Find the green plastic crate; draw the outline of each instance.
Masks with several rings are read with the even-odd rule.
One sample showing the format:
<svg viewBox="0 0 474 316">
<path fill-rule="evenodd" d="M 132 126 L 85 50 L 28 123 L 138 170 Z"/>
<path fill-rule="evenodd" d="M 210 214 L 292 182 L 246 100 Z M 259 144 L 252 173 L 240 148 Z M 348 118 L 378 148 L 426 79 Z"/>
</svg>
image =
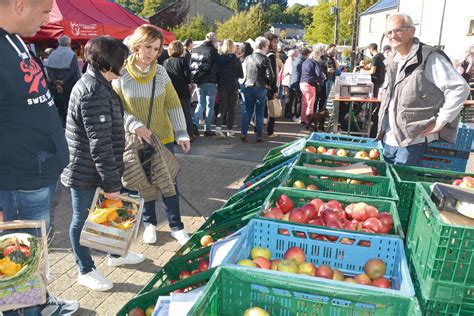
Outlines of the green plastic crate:
<svg viewBox="0 0 474 316">
<path fill-rule="evenodd" d="M 278 186 L 289 171 L 289 167 L 283 166 L 254 183 L 248 187 L 233 195 L 224 205 L 224 207 L 234 204 L 241 201 L 253 198 L 255 196 L 263 196 L 268 194 L 273 188 Z"/>
<path fill-rule="evenodd" d="M 412 278 L 414 285 L 416 295 L 421 309 L 424 316 L 470 316 L 474 315 L 474 306 L 469 305 L 465 304 L 463 305 L 433 300 L 428 299 L 424 297 L 421 290 L 421 286 L 417 278 L 415 273 L 412 273 Z"/>
<path fill-rule="evenodd" d="M 284 275 L 276 275 L 265 271 L 240 267 L 223 266 L 218 268 L 203 292 L 200 296 L 187 316 L 218 316 L 223 315 L 234 316 L 240 316 L 244 314 L 245 310 L 251 307 L 259 307 L 264 309 L 271 315 L 330 315 L 347 316 L 351 315 L 392 316 L 398 315 L 422 316 L 417 300 L 413 297 L 400 296 L 381 293 L 367 289 L 352 289 L 334 285 L 330 280 L 317 279 L 310 281 L 300 280 Z"/>
<path fill-rule="evenodd" d="M 333 148 L 337 150 L 340 149 L 344 149 L 347 151 L 348 157 L 356 159 L 357 159 L 359 158 L 354 158 L 355 154 L 360 151 L 364 151 L 368 153 L 369 153 L 370 149 L 366 147 L 348 144 L 335 143 L 319 141 L 307 141 L 305 145 L 305 149 L 306 148 L 310 146 L 313 146 L 317 148 L 321 146 L 326 148 L 327 149 Z M 378 148 L 373 148 L 371 149 L 376 149 L 379 153 L 379 158 L 373 161 L 383 161 L 382 149 Z M 361 161 L 367 161 L 369 160 L 363 159 L 359 159 Z"/>
<path fill-rule="evenodd" d="M 431 199 L 429 184 L 417 183 L 414 202 L 407 237 L 407 246 L 410 257 L 421 285 L 421 290 L 425 298 L 433 300 L 455 304 L 469 304 L 474 306 L 474 227 L 458 226 L 445 223 L 441 218 L 436 206 Z"/>
<path fill-rule="evenodd" d="M 313 184 L 317 186 L 319 191 L 331 193 L 339 193 L 364 196 L 390 200 L 398 202 L 398 195 L 392 178 L 361 175 L 357 175 L 318 169 L 295 166 L 291 170 L 283 182 L 281 186 L 292 187 L 297 180 L 301 181 L 306 185 Z M 354 181 L 358 181 L 359 184 L 348 183 L 347 181 Z M 334 181 L 337 179 L 342 179 L 345 181 Z"/>
<path fill-rule="evenodd" d="M 391 177 L 388 166 L 385 162 L 377 160 L 364 160 L 362 161 L 359 159 L 347 157 L 343 157 L 306 152 L 302 152 L 294 164 L 297 166 L 314 165 L 328 167 L 332 167 L 336 168 L 342 166 L 346 166 L 361 162 L 374 169 L 377 171 L 377 176 Z"/>
<path fill-rule="evenodd" d="M 250 213 L 233 218 L 227 220 L 220 223 L 195 232 L 190 238 L 187 243 L 177 250 L 175 256 L 181 256 L 193 251 L 202 247 L 200 240 L 205 235 L 209 235 L 216 241 L 229 235 L 235 232 L 247 224 L 251 219 L 256 217 L 260 211 L 261 207 L 255 209 Z"/>
<path fill-rule="evenodd" d="M 209 260 L 209 256 L 211 247 L 206 247 L 191 252 L 185 255 L 181 256 L 175 256 L 168 261 L 150 280 L 138 293 L 137 295 L 143 294 L 152 290 L 155 289 L 170 285 L 170 282 L 174 280 L 174 282 L 178 283 L 184 281 L 179 279 L 179 275 L 182 270 L 186 270 L 190 272 L 194 270 L 198 270 L 198 265 L 200 260 Z"/>
<path fill-rule="evenodd" d="M 309 136 L 306 137 L 300 138 L 282 145 L 273 148 L 269 150 L 265 156 L 264 155 L 263 161 L 268 161 L 272 159 L 277 158 L 285 157 L 282 152 L 282 149 L 284 152 L 289 150 L 292 146 L 296 149 L 303 147 Z"/>
<path fill-rule="evenodd" d="M 401 238 L 405 237 L 404 233 L 402 229 L 395 202 L 394 201 L 379 199 L 350 195 L 344 195 L 331 193 L 327 193 L 319 191 L 302 190 L 290 188 L 278 187 L 280 188 L 273 189 L 264 204 L 260 217 L 264 217 L 264 214 L 271 208 L 275 206 L 275 202 L 280 195 L 285 194 L 291 199 L 293 200 L 295 207 L 300 207 L 307 203 L 313 199 L 319 198 L 325 202 L 332 200 L 339 201 L 343 207 L 351 203 L 364 202 L 377 208 L 381 212 L 387 212 L 391 214 L 393 219 L 393 228 L 389 233 L 389 235 L 395 235 Z M 278 221 L 280 220 L 269 219 L 265 218 L 266 220 Z M 303 224 L 304 225 L 314 226 L 315 225 Z"/>
<path fill-rule="evenodd" d="M 127 316 L 128 314 L 133 308 L 138 307 L 145 311 L 149 306 L 156 304 L 157 300 L 159 296 L 167 296 L 174 291 L 189 288 L 187 287 L 201 286 L 205 285 L 211 278 L 216 269 L 210 269 L 210 270 L 197 274 L 181 281 L 182 282 L 177 283 L 157 289 L 148 292 L 137 296 L 133 298 L 125 304 L 117 314 L 119 316 Z"/>
<path fill-rule="evenodd" d="M 257 181 L 261 178 L 274 171 L 282 167 L 292 163 L 297 153 L 287 157 L 285 156 L 276 157 L 269 160 L 258 166 L 250 172 L 248 176 L 243 180 L 244 185 L 247 183 L 253 183 Z"/>
<path fill-rule="evenodd" d="M 239 219 L 243 219 L 250 214 L 253 214 L 262 208 L 263 202 L 261 202 L 256 204 L 253 208 L 233 208 L 229 211 L 228 207 L 217 210 L 196 230 L 198 231 L 212 229 L 212 227 L 217 226 L 223 225 L 229 222 L 233 222 Z"/>
</svg>

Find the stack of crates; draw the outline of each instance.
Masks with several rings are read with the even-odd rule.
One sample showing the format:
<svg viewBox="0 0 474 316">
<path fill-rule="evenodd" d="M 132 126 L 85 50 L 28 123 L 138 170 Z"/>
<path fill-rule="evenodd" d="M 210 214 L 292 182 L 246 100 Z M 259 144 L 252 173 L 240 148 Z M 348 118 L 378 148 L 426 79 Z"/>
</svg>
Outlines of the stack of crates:
<svg viewBox="0 0 474 316">
<path fill-rule="evenodd" d="M 459 123 L 458 132 L 455 144 L 453 144 L 442 141 L 437 141 L 429 143 L 429 144 L 422 159 L 422 167 L 463 172 L 465 171 L 471 150 L 474 137 L 474 130 L 464 123 Z"/>
<path fill-rule="evenodd" d="M 425 183 L 417 183 L 406 244 L 410 259 L 411 271 L 414 276 L 415 286 L 417 296 L 425 315 L 450 316 L 474 315 L 474 227 L 450 223 L 446 223 L 431 198 L 431 193 L 430 185 Z"/>
</svg>

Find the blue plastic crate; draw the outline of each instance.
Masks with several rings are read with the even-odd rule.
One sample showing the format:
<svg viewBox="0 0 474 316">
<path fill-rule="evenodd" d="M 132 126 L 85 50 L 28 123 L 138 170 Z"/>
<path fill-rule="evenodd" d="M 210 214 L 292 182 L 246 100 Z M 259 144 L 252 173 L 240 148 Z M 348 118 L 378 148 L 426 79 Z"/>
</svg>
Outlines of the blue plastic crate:
<svg viewBox="0 0 474 316">
<path fill-rule="evenodd" d="M 345 135 L 332 134 L 324 133 L 312 133 L 309 140 L 316 141 L 321 141 L 328 142 L 336 144 L 343 144 L 341 145 L 349 144 L 370 149 L 373 148 L 382 148 L 380 142 L 372 138 L 360 137 Z"/>
<path fill-rule="evenodd" d="M 458 129 L 456 141 L 454 144 L 442 141 L 437 141 L 429 143 L 428 147 L 439 148 L 450 149 L 459 151 L 464 152 L 470 152 L 471 150 L 474 138 L 474 129 L 469 127 L 468 124 L 460 123 Z"/>
<path fill-rule="evenodd" d="M 247 229 L 242 234 L 240 238 L 223 261 L 224 264 L 234 264 L 243 259 L 249 258 L 251 249 L 256 246 L 268 248 L 272 254 L 272 258 L 282 259 L 287 249 L 295 246 L 304 249 L 306 256 L 306 260 L 316 265 L 327 264 L 332 268 L 338 269 L 346 275 L 355 275 L 363 272 L 365 264 L 369 259 L 379 258 L 386 263 L 387 269 L 385 277 L 391 279 L 392 289 L 386 289 L 371 287 L 369 288 L 397 295 L 411 296 L 415 294 L 409 271 L 402 238 L 367 234 L 358 234 L 322 228 L 310 227 L 294 224 L 289 224 L 261 219 L 254 219 L 249 222 Z M 350 287 L 354 286 L 361 289 L 367 289 L 367 286 L 331 280 L 326 281 L 335 282 L 341 287 L 346 286 Z M 316 239 L 320 236 L 334 236 L 338 238 L 335 242 L 324 241 Z M 314 277 L 297 274 L 290 274 L 295 278 L 302 278 L 314 280 Z M 345 244 L 343 238 L 347 238 L 354 241 L 353 244 Z M 274 270 L 273 273 L 282 273 Z"/>
<path fill-rule="evenodd" d="M 425 154 L 422 159 L 421 163 L 421 167 L 427 168 L 440 169 L 449 170 L 454 171 L 465 172 L 467 164 L 468 159 L 455 158 L 443 156 L 439 156 L 427 154 Z"/>
</svg>

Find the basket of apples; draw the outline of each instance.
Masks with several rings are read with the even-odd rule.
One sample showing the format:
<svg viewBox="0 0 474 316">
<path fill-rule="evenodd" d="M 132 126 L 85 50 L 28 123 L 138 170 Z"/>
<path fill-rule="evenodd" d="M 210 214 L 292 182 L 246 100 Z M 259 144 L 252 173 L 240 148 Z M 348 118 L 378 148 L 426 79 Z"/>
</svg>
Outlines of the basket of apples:
<svg viewBox="0 0 474 316">
<path fill-rule="evenodd" d="M 373 148 L 371 149 L 363 147 L 359 147 L 355 145 L 350 145 L 327 142 L 307 141 L 303 150 L 304 152 L 317 153 L 327 155 L 343 157 L 349 157 L 362 160 L 374 160 L 383 161 L 382 150 L 379 148 Z"/>
</svg>

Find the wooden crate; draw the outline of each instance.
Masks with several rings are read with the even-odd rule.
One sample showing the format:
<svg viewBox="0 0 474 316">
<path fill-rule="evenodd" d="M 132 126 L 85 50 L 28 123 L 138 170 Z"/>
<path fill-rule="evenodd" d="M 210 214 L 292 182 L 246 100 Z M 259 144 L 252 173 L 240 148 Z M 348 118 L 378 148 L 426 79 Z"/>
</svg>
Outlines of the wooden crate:
<svg viewBox="0 0 474 316">
<path fill-rule="evenodd" d="M 80 238 L 80 244 L 89 248 L 98 250 L 122 256 L 127 254 L 132 241 L 136 238 L 140 224 L 144 201 L 143 199 L 133 198 L 125 194 L 120 194 L 119 199 L 124 203 L 125 207 L 133 207 L 137 209 L 137 212 L 135 216 L 136 220 L 132 228 L 128 230 L 124 230 L 95 223 L 90 220 L 90 215 L 100 204 L 105 199 L 104 192 L 100 187 L 96 191 L 91 207 L 89 215 L 83 227 Z"/>
</svg>

